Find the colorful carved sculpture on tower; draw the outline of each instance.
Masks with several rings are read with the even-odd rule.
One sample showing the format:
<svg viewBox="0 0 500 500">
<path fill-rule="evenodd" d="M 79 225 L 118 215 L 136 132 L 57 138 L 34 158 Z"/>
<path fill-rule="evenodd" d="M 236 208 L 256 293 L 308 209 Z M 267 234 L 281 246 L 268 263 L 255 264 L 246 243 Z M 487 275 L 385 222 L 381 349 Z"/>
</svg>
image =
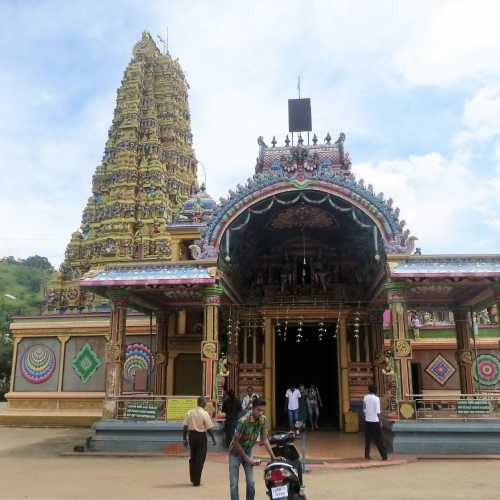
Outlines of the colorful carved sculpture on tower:
<svg viewBox="0 0 500 500">
<path fill-rule="evenodd" d="M 78 278 L 90 269 L 111 262 L 124 262 L 136 260 L 170 260 L 172 251 L 171 238 L 165 227 L 181 209 L 193 190 L 196 182 L 197 163 L 193 152 L 188 103 L 188 85 L 179 63 L 168 55 L 160 52 L 149 33 L 144 32 L 141 40 L 134 46 L 132 59 L 127 68 L 118 91 L 114 118 L 109 131 L 103 158 L 93 177 L 92 194 L 83 213 L 81 229 L 73 234 L 67 248 L 65 259 L 48 292 L 48 309 L 82 309 L 95 304 L 93 296 L 84 296 L 78 286 Z"/>
</svg>

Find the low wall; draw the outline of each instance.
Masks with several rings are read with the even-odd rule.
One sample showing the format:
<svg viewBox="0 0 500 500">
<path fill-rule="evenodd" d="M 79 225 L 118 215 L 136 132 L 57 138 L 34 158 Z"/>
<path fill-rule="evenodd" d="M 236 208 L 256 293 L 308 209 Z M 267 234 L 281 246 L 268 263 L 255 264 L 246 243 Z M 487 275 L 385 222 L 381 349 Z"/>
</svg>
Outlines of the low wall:
<svg viewBox="0 0 500 500">
<path fill-rule="evenodd" d="M 384 422 L 384 433 L 389 447 L 394 453 L 427 455 L 438 454 L 500 454 L 500 420 L 476 420 L 472 421 L 450 420 L 416 420 L 412 421 Z"/>
<path fill-rule="evenodd" d="M 166 447 L 173 444 L 182 444 L 182 432 L 183 426 L 181 422 L 144 421 L 121 420 L 101 420 L 92 425 L 92 435 L 88 442 L 88 449 L 92 451 L 116 453 L 117 452 L 164 452 Z M 223 429 L 220 424 L 216 424 L 213 430 L 216 437 L 217 446 L 212 446 L 210 437 L 208 441 L 208 451 L 223 451 Z"/>
</svg>

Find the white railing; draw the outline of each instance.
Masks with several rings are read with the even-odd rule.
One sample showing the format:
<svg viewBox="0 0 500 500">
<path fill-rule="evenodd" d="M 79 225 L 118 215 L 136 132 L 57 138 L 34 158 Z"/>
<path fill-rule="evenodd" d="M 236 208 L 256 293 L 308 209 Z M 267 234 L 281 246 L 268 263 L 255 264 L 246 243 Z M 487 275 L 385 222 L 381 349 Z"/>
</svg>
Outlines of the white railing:
<svg viewBox="0 0 500 500">
<path fill-rule="evenodd" d="M 487 393 L 444 395 L 435 394 L 431 395 L 413 394 L 409 395 L 409 400 L 413 401 L 415 405 L 416 419 L 457 419 L 461 420 L 480 419 L 500 419 L 500 392 Z"/>
</svg>

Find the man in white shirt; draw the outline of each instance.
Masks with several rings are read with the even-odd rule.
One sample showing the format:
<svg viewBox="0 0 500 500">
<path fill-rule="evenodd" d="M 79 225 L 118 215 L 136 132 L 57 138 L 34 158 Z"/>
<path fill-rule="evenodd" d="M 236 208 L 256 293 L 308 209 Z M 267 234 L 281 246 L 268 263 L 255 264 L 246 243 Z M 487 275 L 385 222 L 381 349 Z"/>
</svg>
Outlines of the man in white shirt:
<svg viewBox="0 0 500 500">
<path fill-rule="evenodd" d="M 242 404 L 242 410 L 244 413 L 247 412 L 252 409 L 252 403 L 255 398 L 259 397 L 259 394 L 258 394 L 253 391 L 253 387 L 249 386 L 248 385 L 247 391 L 241 402 Z"/>
<path fill-rule="evenodd" d="M 204 397 L 199 397 L 197 402 L 198 406 L 188 411 L 183 423 L 183 440 L 186 447 L 189 443 L 190 453 L 189 465 L 190 479 L 194 486 L 200 486 L 200 482 L 203 468 L 207 453 L 207 434 L 211 435 L 212 443 L 215 447 L 216 441 L 212 429 L 214 425 L 210 416 L 205 409 L 207 402 Z"/>
<path fill-rule="evenodd" d="M 363 399 L 363 408 L 365 416 L 365 459 L 370 459 L 370 445 L 372 440 L 374 441 L 383 460 L 387 460 L 387 452 L 383 444 L 382 429 L 380 419 L 380 400 L 376 393 L 376 386 L 372 384 L 368 386 L 369 394 L 365 395 Z"/>
<path fill-rule="evenodd" d="M 286 407 L 288 412 L 289 428 L 291 432 L 295 432 L 295 423 L 297 422 L 299 415 L 299 399 L 301 398 L 301 394 L 299 390 L 292 384 L 285 394 L 287 405 L 286 403 Z"/>
</svg>

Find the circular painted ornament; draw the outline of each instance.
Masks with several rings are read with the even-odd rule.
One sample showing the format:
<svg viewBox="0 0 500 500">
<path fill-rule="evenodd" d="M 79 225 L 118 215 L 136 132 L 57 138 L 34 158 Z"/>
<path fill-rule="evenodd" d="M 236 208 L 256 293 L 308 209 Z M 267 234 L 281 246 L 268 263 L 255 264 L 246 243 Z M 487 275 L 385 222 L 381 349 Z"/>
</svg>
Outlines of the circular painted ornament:
<svg viewBox="0 0 500 500">
<path fill-rule="evenodd" d="M 50 348 L 42 344 L 36 344 L 26 349 L 21 359 L 20 367 L 23 378 L 31 384 L 41 384 L 49 380 L 55 371 L 56 365 L 56 355 Z"/>
<path fill-rule="evenodd" d="M 490 386 L 495 385 L 500 382 L 500 360 L 495 354 L 479 354 L 474 362 L 473 371 L 474 379 L 480 384 Z"/>
<path fill-rule="evenodd" d="M 136 343 L 127 345 L 125 356 L 124 371 L 125 380 L 134 381 L 137 370 L 147 370 L 151 372 L 153 368 L 151 350 L 145 344 L 139 343 Z"/>
</svg>

